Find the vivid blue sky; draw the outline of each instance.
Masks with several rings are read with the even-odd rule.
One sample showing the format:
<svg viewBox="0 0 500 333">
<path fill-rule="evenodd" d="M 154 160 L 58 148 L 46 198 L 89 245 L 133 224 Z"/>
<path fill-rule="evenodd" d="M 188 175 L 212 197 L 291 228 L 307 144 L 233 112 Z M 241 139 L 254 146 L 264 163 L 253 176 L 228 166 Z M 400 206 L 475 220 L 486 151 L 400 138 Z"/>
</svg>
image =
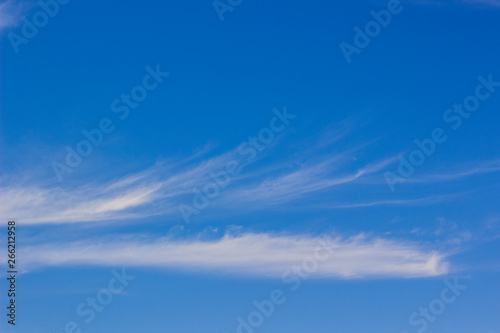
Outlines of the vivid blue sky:
<svg viewBox="0 0 500 333">
<path fill-rule="evenodd" d="M 56 2 L 13 1 L 0 2 L 1 59 L 0 205 L 2 248 L 6 248 L 8 219 L 17 219 L 18 287 L 16 327 L 6 323 L 6 251 L 0 264 L 2 313 L 1 332 L 261 332 L 425 332 L 499 333 L 500 223 L 498 200 L 500 192 L 500 65 L 500 3 L 496 0 L 356 1 L 240 1 L 200 2 L 166 1 Z M 375 19 L 371 11 L 388 14 L 392 18 L 363 42 L 358 34 Z M 258 304 L 269 304 L 273 290 L 282 291 L 271 315 L 254 314 L 262 323 L 249 326 Z M 97 296 L 107 304 L 91 309 L 87 301 Z M 36 34 L 27 26 L 43 17 Z M 346 57 L 343 50 L 347 46 L 358 50 Z M 421 307 L 440 314 L 422 315 Z M 52 10 L 53 17 L 44 14 L 42 7 Z"/>
</svg>

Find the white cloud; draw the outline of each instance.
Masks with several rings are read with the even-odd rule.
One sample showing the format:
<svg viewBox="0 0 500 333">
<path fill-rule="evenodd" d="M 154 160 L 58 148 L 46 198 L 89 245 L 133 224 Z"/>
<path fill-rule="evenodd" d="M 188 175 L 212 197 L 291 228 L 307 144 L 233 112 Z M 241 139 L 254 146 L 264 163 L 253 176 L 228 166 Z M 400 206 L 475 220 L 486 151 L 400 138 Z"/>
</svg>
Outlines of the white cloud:
<svg viewBox="0 0 500 333">
<path fill-rule="evenodd" d="M 123 178 L 111 180 L 105 183 L 89 183 L 84 186 L 70 189 L 58 187 L 44 188 L 35 185 L 11 184 L 3 187 L 0 191 L 1 204 L 0 209 L 0 216 L 7 218 L 17 218 L 27 224 L 54 223 L 64 223 L 108 220 L 149 216 L 177 212 L 177 205 L 180 197 L 190 193 L 193 188 L 209 181 L 208 173 L 212 170 L 223 169 L 225 164 L 232 157 L 231 153 L 220 155 L 203 162 L 193 165 L 185 165 L 189 159 L 180 162 L 176 165 L 168 165 L 160 163 L 142 172 L 131 174 Z M 153 203 L 162 204 L 155 207 L 148 206 L 146 210 L 141 208 Z"/>
<path fill-rule="evenodd" d="M 337 159 L 332 159 L 308 166 L 304 166 L 297 169 L 286 172 L 258 183 L 250 184 L 234 191 L 228 196 L 232 201 L 249 202 L 261 201 L 267 204 L 275 204 L 285 202 L 296 199 L 308 193 L 315 192 L 351 182 L 359 178 L 363 173 L 361 170 L 354 173 L 336 177 L 332 176 L 332 172 L 337 168 L 333 162 Z"/>
<path fill-rule="evenodd" d="M 0 34 L 4 30 L 13 27 L 17 26 L 27 8 L 26 4 L 23 2 L 12 0 L 8 0 L 0 4 Z"/>
<path fill-rule="evenodd" d="M 368 202 L 348 203 L 338 204 L 334 204 L 329 207 L 332 208 L 359 208 L 363 207 L 384 206 L 403 206 L 426 205 L 435 204 L 461 195 L 457 193 L 458 194 L 440 195 L 436 195 L 418 198 L 410 199 L 398 199 L 376 200 Z"/>
<path fill-rule="evenodd" d="M 197 163 L 186 165 L 181 162 L 176 167 L 160 163 L 144 171 L 103 183 L 90 183 L 80 188 L 66 189 L 60 187 L 44 188 L 33 185 L 10 185 L 0 189 L 0 216 L 4 218 L 17 218 L 27 224 L 56 223 L 67 223 L 137 218 L 158 215 L 171 215 L 181 218 L 178 208 L 179 203 L 191 204 L 194 188 L 202 189 L 204 185 L 215 182 L 208 173 L 222 171 L 228 161 L 237 159 L 233 151 Z M 379 174 L 385 166 L 394 160 L 391 158 L 381 162 L 371 163 L 353 172 L 349 172 L 349 154 L 342 153 L 332 156 L 320 156 L 313 162 L 286 168 L 272 168 L 272 173 L 267 173 L 258 168 L 252 172 L 232 178 L 231 186 L 221 189 L 220 195 L 211 201 L 211 205 L 224 209 L 234 207 L 236 203 L 248 210 L 257 207 L 282 205 L 298 199 L 304 199 L 318 191 L 341 191 L 352 182 L 365 187 L 374 186 L 362 182 Z M 327 208 L 353 208 L 386 205 L 426 205 L 453 198 L 456 194 L 444 194 L 420 198 L 381 198 L 352 201 L 347 203 L 331 202 Z M 409 179 L 409 182 L 433 182 L 455 180 L 470 176 L 495 172 L 500 169 L 497 161 L 476 166 L 472 166 L 441 175 L 430 175 L 415 179 Z"/>
<path fill-rule="evenodd" d="M 500 0 L 462 0 L 462 2 L 470 4 L 481 5 L 489 7 L 493 7 L 500 8 Z"/>
<path fill-rule="evenodd" d="M 412 2 L 418 5 L 437 6 L 441 6 L 450 5 L 454 3 L 463 4 L 474 6 L 481 8 L 500 8 L 500 0 L 456 0 L 452 1 L 446 0 L 409 0 L 407 1 Z"/>
<path fill-rule="evenodd" d="M 247 233 L 234 236 L 227 234 L 222 238 L 215 241 L 191 240 L 173 240 L 169 238 L 152 239 L 142 236 L 129 236 L 112 239 L 92 240 L 84 240 L 72 243 L 33 245 L 25 245 L 21 254 L 23 267 L 90 266 L 112 266 L 145 267 L 229 275 L 280 278 L 295 265 L 301 266 L 303 261 L 318 254 L 323 259 L 317 261 L 318 267 L 310 272 L 312 278 L 379 278 L 383 277 L 406 278 L 437 276 L 445 274 L 450 270 L 443 254 L 423 249 L 415 244 L 378 238 L 371 238 L 361 235 L 349 238 L 335 237 L 315 237 L 307 235 L 286 236 L 263 233 Z"/>
<path fill-rule="evenodd" d="M 425 175 L 418 177 L 411 177 L 406 181 L 410 182 L 421 183 L 444 182 L 447 182 L 455 180 L 458 180 L 470 177 L 483 175 L 487 174 L 500 172 L 500 160 L 494 160 L 492 161 L 484 161 L 469 163 L 464 164 L 449 168 L 446 172 Z"/>
<path fill-rule="evenodd" d="M 174 163 L 161 162 L 148 169 L 104 182 L 91 182 L 80 187 L 42 186 L 33 181 L 15 181 L 16 176 L 4 177 L 3 183 L 9 183 L 0 189 L 0 218 L 17 218 L 25 224 L 67 223 L 127 219 L 161 215 L 182 219 L 178 204 L 193 205 L 194 189 L 203 190 L 204 186 L 215 183 L 209 174 L 225 171 L 228 161 L 238 161 L 242 167 L 247 158 L 234 150 L 206 159 L 205 151 Z M 386 190 L 383 174 L 387 167 L 397 162 L 397 155 L 386 159 L 374 160 L 362 155 L 363 151 L 370 143 L 332 154 L 330 144 L 336 143 L 339 138 L 334 136 L 321 148 L 314 146 L 278 162 L 261 164 L 256 161 L 269 151 L 262 151 L 250 166 L 245 166 L 240 175 L 231 177 L 230 185 L 220 190 L 220 194 L 210 200 L 209 206 L 219 211 L 261 209 L 265 207 L 282 207 L 286 204 L 299 203 L 293 207 L 322 207 L 326 209 L 397 205 L 426 205 L 453 198 L 454 194 L 436 193 L 429 197 L 415 198 L 386 196 L 378 189 L 372 192 L 373 187 L 382 185 Z M 458 180 L 467 177 L 488 174 L 500 171 L 500 161 L 490 161 L 458 166 L 445 172 L 407 178 L 407 183 L 429 183 Z M 353 189 L 360 191 L 360 196 L 350 196 L 348 202 L 339 202 L 339 198 Z M 313 195 L 328 191 L 328 195 L 322 196 L 321 202 Z M 366 196 L 371 192 L 378 193 L 376 197 Z M 347 134 L 342 132 L 341 139 Z"/>
</svg>

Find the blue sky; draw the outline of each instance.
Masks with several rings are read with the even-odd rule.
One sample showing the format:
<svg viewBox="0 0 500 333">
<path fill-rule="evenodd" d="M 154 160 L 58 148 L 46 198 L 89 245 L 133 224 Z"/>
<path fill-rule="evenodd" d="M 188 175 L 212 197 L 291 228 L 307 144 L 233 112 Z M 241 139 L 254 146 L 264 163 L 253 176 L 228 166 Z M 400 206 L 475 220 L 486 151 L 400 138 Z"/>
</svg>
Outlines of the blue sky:
<svg viewBox="0 0 500 333">
<path fill-rule="evenodd" d="M 500 77 L 498 40 L 500 4 L 497 0 L 312 2 L 300 1 L 138 2 L 6 1 L 0 3 L 1 66 L 0 205 L 2 248 L 6 248 L 8 219 L 17 219 L 18 290 L 16 327 L 6 323 L 7 251 L 1 264 L 2 332 L 135 332 L 139 331 L 194 332 L 438 332 L 491 333 L 500 331 L 498 320 L 500 225 L 498 205 L 500 165 Z"/>
</svg>

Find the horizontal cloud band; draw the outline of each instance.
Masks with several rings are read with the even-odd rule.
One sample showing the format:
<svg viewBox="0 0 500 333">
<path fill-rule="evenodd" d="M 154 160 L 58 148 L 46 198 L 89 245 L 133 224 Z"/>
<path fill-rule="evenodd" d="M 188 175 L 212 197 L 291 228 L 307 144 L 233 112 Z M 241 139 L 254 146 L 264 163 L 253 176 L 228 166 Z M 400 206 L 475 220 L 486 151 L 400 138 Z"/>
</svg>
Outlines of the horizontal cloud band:
<svg viewBox="0 0 500 333">
<path fill-rule="evenodd" d="M 361 234 L 350 238 L 336 237 L 315 237 L 307 235 L 286 236 L 263 233 L 247 233 L 239 235 L 227 235 L 215 241 L 191 240 L 173 240 L 169 238 L 150 239 L 146 237 L 120 238 L 112 241 L 106 240 L 89 242 L 88 240 L 70 243 L 46 244 L 24 247 L 23 262 L 26 267 L 67 266 L 87 265 L 102 266 L 153 267 L 177 270 L 203 272 L 227 275 L 280 278 L 286 272 L 312 261 L 316 262 L 312 270 L 308 272 L 309 277 L 324 278 L 367 278 L 388 277 L 405 278 L 437 276 L 447 273 L 449 266 L 443 254 L 419 248 L 416 244 L 407 244 L 399 241 L 376 238 L 369 238 Z"/>
</svg>

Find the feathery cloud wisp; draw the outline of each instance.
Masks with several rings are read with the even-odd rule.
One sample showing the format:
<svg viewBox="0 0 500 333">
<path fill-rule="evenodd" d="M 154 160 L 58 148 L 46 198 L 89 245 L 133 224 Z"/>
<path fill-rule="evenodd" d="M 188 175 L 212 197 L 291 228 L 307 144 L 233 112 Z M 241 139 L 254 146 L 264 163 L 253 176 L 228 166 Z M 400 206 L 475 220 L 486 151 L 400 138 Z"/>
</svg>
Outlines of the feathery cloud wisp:
<svg viewBox="0 0 500 333">
<path fill-rule="evenodd" d="M 160 163 L 143 171 L 129 174 L 125 177 L 102 182 L 94 182 L 78 188 L 42 187 L 31 185 L 10 184 L 0 189 L 0 216 L 6 218 L 18 218 L 26 224 L 65 223 L 127 219 L 160 215 L 181 217 L 178 208 L 179 203 L 191 203 L 195 187 L 201 189 L 206 185 L 215 181 L 208 175 L 224 170 L 226 164 L 240 157 L 233 151 L 200 161 L 193 161 L 189 158 L 174 164 Z M 286 165 L 256 167 L 251 171 L 231 178 L 231 185 L 220 191 L 220 195 L 210 203 L 215 207 L 226 210 L 235 207 L 235 203 L 242 204 L 246 210 L 272 206 L 277 207 L 293 201 L 301 200 L 306 205 L 308 197 L 320 192 L 339 193 L 351 185 L 367 187 L 377 185 L 377 183 L 370 183 L 370 179 L 382 179 L 381 173 L 385 166 L 394 162 L 394 158 L 362 164 L 353 170 L 350 160 L 356 150 L 329 155 L 321 154 L 304 163 L 286 163 Z M 448 194 L 444 193 L 420 198 L 395 197 L 355 198 L 348 203 L 336 202 L 329 202 L 328 208 L 354 208 L 376 206 L 430 204 L 453 198 L 456 193 Z M 468 177 L 483 175 L 500 171 L 500 161 L 493 161 L 459 166 L 442 174 L 430 174 L 408 179 L 408 183 L 429 183 L 459 180 Z M 309 202 L 312 206 L 318 202 Z"/>
<path fill-rule="evenodd" d="M 12 0 L 8 0 L 0 4 L 0 34 L 5 30 L 9 28 L 17 26 L 22 17 L 23 14 L 26 10 L 26 5 L 22 2 Z"/>
</svg>

